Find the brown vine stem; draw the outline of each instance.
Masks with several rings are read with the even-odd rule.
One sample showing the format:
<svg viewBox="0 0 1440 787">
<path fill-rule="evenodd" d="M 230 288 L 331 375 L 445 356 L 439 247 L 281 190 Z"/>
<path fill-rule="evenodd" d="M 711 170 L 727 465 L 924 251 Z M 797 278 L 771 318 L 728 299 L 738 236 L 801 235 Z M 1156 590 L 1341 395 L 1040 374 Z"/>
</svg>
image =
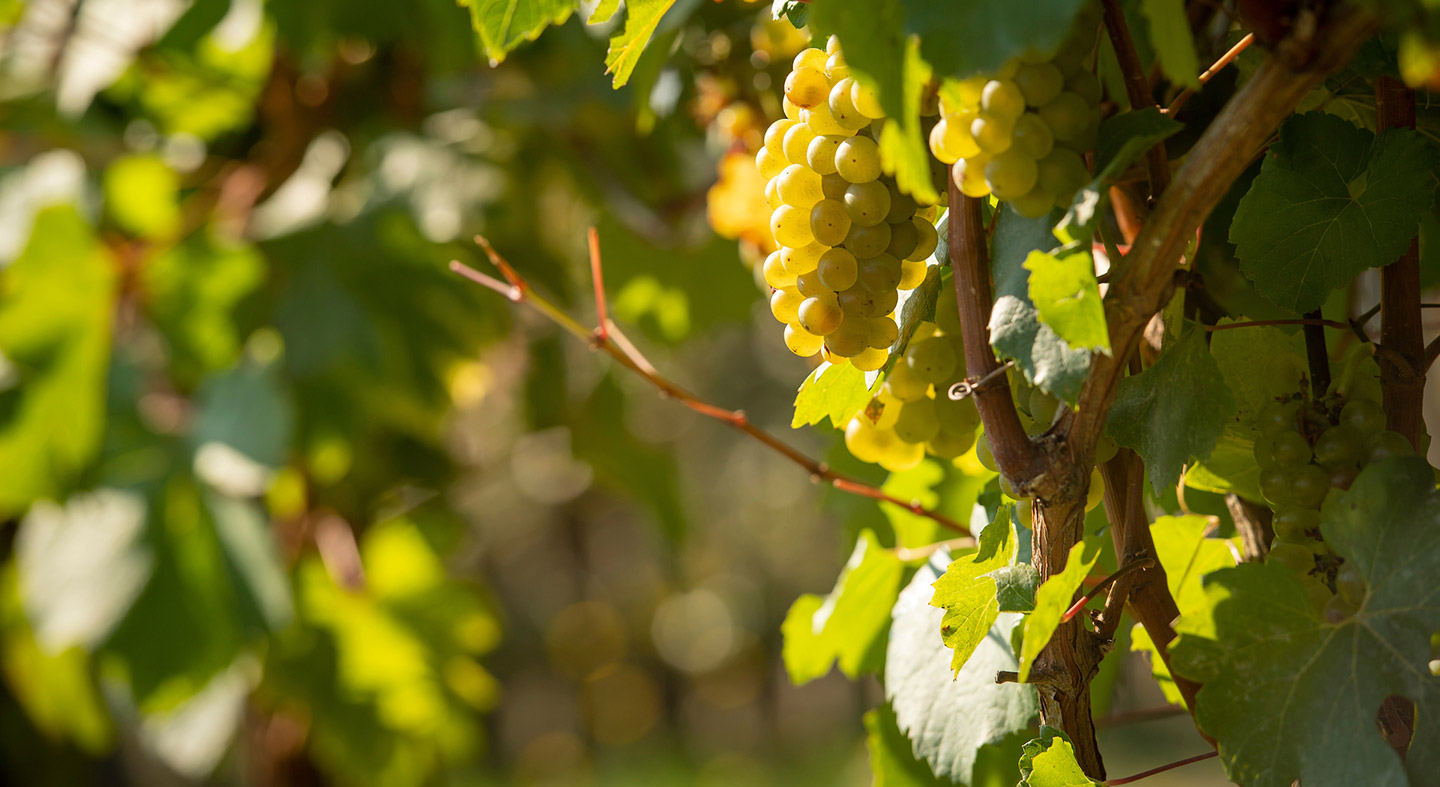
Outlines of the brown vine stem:
<svg viewBox="0 0 1440 787">
<path fill-rule="evenodd" d="M 1128 563 L 1120 568 L 1114 573 L 1104 578 L 1100 582 L 1072 605 L 1062 616 L 1062 622 L 1071 620 L 1085 608 L 1093 599 L 1112 585 L 1117 580 L 1133 572 L 1155 566 L 1154 558 L 1147 557 Z"/>
<path fill-rule="evenodd" d="M 1204 85 L 1254 42 L 1254 33 L 1249 33 L 1241 39 L 1202 73 L 1198 77 L 1199 85 Z M 1186 87 L 1170 104 L 1163 112 L 1173 116 L 1197 92 L 1196 88 Z"/>
<path fill-rule="evenodd" d="M 1426 358 L 1421 317 L 1418 239 L 1416 235 L 1400 258 L 1382 269 L 1381 294 L 1381 343 L 1404 360 L 1403 364 L 1391 362 L 1381 364 L 1381 381 L 1388 428 L 1403 435 L 1420 451 L 1423 428 L 1423 400 L 1426 366 L 1421 366 Z M 1415 93 L 1396 79 L 1382 76 L 1376 79 L 1375 86 L 1378 131 L 1394 128 L 1415 129 Z"/>
<path fill-rule="evenodd" d="M 697 413 L 729 425 L 806 470 L 813 481 L 827 483 L 836 489 L 898 506 L 912 513 L 929 519 L 964 536 L 972 535 L 968 528 L 946 515 L 927 508 L 916 501 L 905 501 L 870 485 L 831 470 L 828 466 L 800 452 L 752 423 L 742 411 L 730 410 L 708 403 L 660 374 L 618 330 L 614 323 L 606 319 L 606 331 L 588 329 L 552 302 L 536 293 L 524 278 L 480 235 L 475 240 L 509 282 L 502 282 L 458 261 L 450 262 L 451 271 L 500 294 L 515 303 L 528 306 L 597 351 L 603 352 L 657 388 L 663 397 L 675 399 Z M 601 271 L 598 239 L 592 242 L 592 268 L 598 279 Z M 604 299 L 603 283 L 596 283 L 597 298 Z"/>
<path fill-rule="evenodd" d="M 1109 787 L 1115 787 L 1136 782 L 1151 776 L 1191 764 L 1213 758 L 1218 756 L 1218 751 L 1212 751 L 1163 765 L 1125 778 L 1109 780 L 1104 783 Z"/>
<path fill-rule="evenodd" d="M 1199 326 L 1204 330 L 1211 332 L 1251 327 L 1287 325 L 1316 326 L 1328 327 L 1339 330 L 1350 331 L 1352 326 L 1346 323 L 1332 320 L 1315 318 L 1308 318 L 1304 319 L 1281 319 L 1238 322 L 1218 325 L 1203 324 Z"/>
<path fill-rule="evenodd" d="M 1103 0 L 1105 26 L 1114 48 L 1132 109 L 1136 110 L 1156 105 L 1143 66 L 1140 61 L 1119 0 Z M 1156 199 L 1168 187 L 1171 178 L 1168 160 L 1162 142 L 1150 148 L 1145 155 L 1151 199 Z"/>
<path fill-rule="evenodd" d="M 1320 401 L 1329 389 L 1331 378 L 1328 354 L 1323 327 L 1318 308 L 1306 315 L 1307 322 L 1303 327 L 1303 332 L 1313 400 Z"/>
</svg>

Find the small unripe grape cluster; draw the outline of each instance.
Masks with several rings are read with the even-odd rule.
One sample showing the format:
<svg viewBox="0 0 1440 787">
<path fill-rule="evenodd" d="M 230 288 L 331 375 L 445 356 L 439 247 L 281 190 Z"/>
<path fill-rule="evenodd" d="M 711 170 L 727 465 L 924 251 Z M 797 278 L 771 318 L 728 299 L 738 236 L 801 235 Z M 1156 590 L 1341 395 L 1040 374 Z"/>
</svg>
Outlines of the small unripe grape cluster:
<svg viewBox="0 0 1440 787">
<path fill-rule="evenodd" d="M 785 325 L 785 343 L 794 354 L 807 358 L 821 352 L 830 363 L 849 362 L 868 372 L 883 367 L 899 331 L 893 316 L 900 290 L 914 289 L 926 278 L 926 261 L 938 246 L 934 206 L 922 208 L 882 172 L 877 133 L 884 116 L 875 93 L 852 78 L 834 37 L 825 51 L 811 47 L 798 54 L 785 84 L 785 117 L 769 126 L 755 163 L 767 181 L 766 198 L 772 212 L 770 230 L 779 249 L 765 260 L 762 274 L 771 288 L 771 313 Z"/>
<path fill-rule="evenodd" d="M 1366 464 L 1388 457 L 1413 454 L 1413 447 L 1401 434 L 1386 430 L 1386 415 L 1378 402 L 1366 399 L 1312 402 L 1303 394 L 1296 394 L 1271 403 L 1258 413 L 1254 457 L 1261 471 L 1260 484 L 1262 494 L 1274 510 L 1273 527 L 1277 538 L 1266 560 L 1284 566 L 1301 577 L 1314 605 L 1334 623 L 1354 615 L 1366 593 L 1365 583 L 1352 566 L 1348 566 L 1325 544 L 1320 529 L 1320 510 L 1329 494 L 1346 491 Z"/>
<path fill-rule="evenodd" d="M 1037 219 L 1058 206 L 1068 206 L 1076 193 L 1090 178 L 1082 155 L 1093 147 L 1099 127 L 1101 88 L 1093 74 L 1084 69 L 1084 62 L 1095 46 L 1097 26 L 1091 16 L 1083 14 L 1069 38 L 1054 53 L 1027 53 L 1007 63 L 997 73 L 965 79 L 941 89 L 940 102 L 941 117 L 929 135 L 929 148 L 938 160 L 952 166 L 951 175 L 961 192 L 970 197 L 993 196 L 1009 203 L 1024 216 Z"/>
<path fill-rule="evenodd" d="M 855 416 L 845 429 L 846 446 L 855 457 L 897 473 L 919 464 L 926 452 L 943 459 L 952 459 L 968 451 L 975 443 L 980 417 L 972 398 L 950 399 L 947 391 L 966 376 L 956 299 L 941 292 L 934 322 L 922 322 L 885 379 L 877 399 L 882 408 L 877 420 L 864 413 Z"/>
</svg>

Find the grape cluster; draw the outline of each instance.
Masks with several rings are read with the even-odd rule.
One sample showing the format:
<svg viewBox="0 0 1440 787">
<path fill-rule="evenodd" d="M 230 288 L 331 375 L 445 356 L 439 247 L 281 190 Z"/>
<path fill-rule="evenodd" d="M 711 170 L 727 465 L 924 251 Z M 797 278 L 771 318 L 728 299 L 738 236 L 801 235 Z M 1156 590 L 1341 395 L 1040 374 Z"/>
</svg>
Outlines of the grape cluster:
<svg viewBox="0 0 1440 787">
<path fill-rule="evenodd" d="M 766 199 L 771 210 L 770 229 L 778 250 L 767 257 L 762 268 L 765 280 L 772 289 L 771 312 L 785 327 L 785 343 L 794 354 L 807 358 L 821 352 L 832 364 L 848 361 L 866 372 L 883 367 L 899 330 L 892 315 L 898 301 L 898 290 L 913 289 L 926 278 L 926 259 L 936 250 L 935 207 L 921 208 L 882 173 L 877 137 L 883 117 L 875 92 L 852 79 L 836 39 L 824 50 L 813 48 L 799 52 L 785 84 L 785 115 L 768 128 L 755 162 L 766 183 Z"/>
<path fill-rule="evenodd" d="M 938 298 L 935 322 L 920 322 L 905 349 L 888 374 L 876 399 L 881 406 L 878 419 L 864 413 L 854 417 L 846 427 L 845 438 L 847 447 L 854 456 L 864 461 L 876 463 L 893 472 L 903 471 L 918 464 L 926 452 L 944 459 L 952 459 L 969 450 L 975 443 L 980 417 L 972 398 L 952 399 L 947 395 L 951 386 L 964 379 L 966 374 L 957 307 L 955 297 Z"/>
<path fill-rule="evenodd" d="M 1336 400 L 1311 402 L 1301 393 L 1268 404 L 1258 415 L 1254 457 L 1261 471 L 1260 490 L 1275 512 L 1273 523 L 1276 539 L 1266 560 L 1285 566 L 1303 579 L 1312 602 L 1329 620 L 1340 621 L 1355 613 L 1366 592 L 1364 580 L 1326 545 L 1320 530 L 1320 510 L 1328 494 L 1348 489 L 1365 464 L 1388 457 L 1413 453 L 1412 445 L 1402 435 L 1385 429 L 1386 415 L 1377 401 L 1356 398 L 1342 403 Z"/>
<path fill-rule="evenodd" d="M 1099 125 L 1101 89 L 1095 77 L 1082 66 L 1097 42 L 1095 19 L 1085 15 L 1065 42 L 1054 53 L 1028 53 L 1007 63 L 996 73 L 949 83 L 940 93 L 941 117 L 929 133 L 929 148 L 938 160 L 952 166 L 951 175 L 959 189 L 969 197 L 993 196 L 1009 203 L 1021 214 L 1034 219 L 1047 214 L 1056 206 L 1068 206 L 1076 193 L 1090 178 L 1082 155 L 1093 146 Z"/>
</svg>

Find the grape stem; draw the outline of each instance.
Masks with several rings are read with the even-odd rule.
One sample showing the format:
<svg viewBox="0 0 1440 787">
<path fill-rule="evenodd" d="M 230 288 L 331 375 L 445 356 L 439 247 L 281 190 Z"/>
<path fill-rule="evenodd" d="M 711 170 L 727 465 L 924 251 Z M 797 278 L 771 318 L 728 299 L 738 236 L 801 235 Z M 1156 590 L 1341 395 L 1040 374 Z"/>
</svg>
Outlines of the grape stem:
<svg viewBox="0 0 1440 787">
<path fill-rule="evenodd" d="M 1116 787 L 1120 785 L 1129 784 L 1171 770 L 1191 764 L 1213 758 L 1218 756 L 1218 751 L 1212 751 L 1173 762 L 1127 777 L 1109 780 L 1104 783 L 1108 787 Z"/>
<path fill-rule="evenodd" d="M 1303 326 L 1303 332 L 1308 364 L 1311 376 L 1311 390 L 1314 401 L 1320 401 L 1327 394 L 1331 380 L 1331 376 L 1327 350 L 1320 309 L 1318 308 L 1306 314 L 1306 322 Z"/>
<path fill-rule="evenodd" d="M 825 483 L 838 490 L 898 506 L 913 514 L 929 519 L 963 536 L 971 536 L 969 529 L 950 517 L 914 501 L 903 500 L 873 486 L 834 471 L 825 464 L 802 453 L 750 422 L 743 411 L 726 409 L 707 402 L 660 374 L 606 315 L 598 238 L 592 228 L 590 243 L 597 304 L 604 328 L 588 329 L 552 302 L 535 292 L 526 280 L 493 247 L 482 235 L 474 239 L 505 277 L 504 282 L 457 261 L 450 262 L 451 271 L 500 294 L 515 303 L 528 306 L 595 350 L 603 352 L 653 385 L 662 397 L 675 399 L 699 414 L 726 424 L 753 439 L 806 470 L 814 483 Z"/>
<path fill-rule="evenodd" d="M 1212 332 L 1251 327 L 1288 325 L 1315 326 L 1327 327 L 1339 330 L 1351 330 L 1352 326 L 1343 322 L 1308 316 L 1302 319 L 1283 319 L 1248 321 L 1238 322 L 1216 325 L 1200 325 L 1204 330 Z"/>
</svg>

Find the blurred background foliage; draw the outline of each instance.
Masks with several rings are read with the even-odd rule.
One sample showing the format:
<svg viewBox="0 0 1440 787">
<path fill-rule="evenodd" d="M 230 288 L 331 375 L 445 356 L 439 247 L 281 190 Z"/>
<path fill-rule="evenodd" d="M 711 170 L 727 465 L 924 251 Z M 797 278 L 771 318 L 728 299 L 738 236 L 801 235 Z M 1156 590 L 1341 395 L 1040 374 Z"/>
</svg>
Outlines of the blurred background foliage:
<svg viewBox="0 0 1440 787">
<path fill-rule="evenodd" d="M 812 488 L 798 469 L 656 394 L 541 321 L 447 272 L 451 258 L 485 267 L 469 237 L 482 232 L 538 286 L 593 320 L 584 230 L 598 225 L 613 311 L 655 363 L 676 380 L 876 485 L 885 477 L 845 457 L 832 430 L 789 432 L 790 402 L 808 366 L 785 351 L 750 272 L 769 238 L 753 155 L 766 121 L 779 115 L 776 84 L 808 37 L 755 3 L 682 0 L 669 9 L 620 90 L 605 73 L 607 42 L 624 16 L 588 26 L 573 18 L 492 64 L 466 10 L 451 0 L 0 0 L 0 674 L 0 781 L 18 784 L 867 784 L 861 715 L 881 696 L 875 683 L 830 677 L 792 689 L 779 662 L 781 619 L 798 594 L 826 591 L 864 528 L 889 544 L 917 518 Z M 888 488 L 967 518 L 979 490 L 932 462 L 888 481 Z M 1116 754 L 1187 739 L 1183 721 L 1151 727 Z"/>
</svg>

